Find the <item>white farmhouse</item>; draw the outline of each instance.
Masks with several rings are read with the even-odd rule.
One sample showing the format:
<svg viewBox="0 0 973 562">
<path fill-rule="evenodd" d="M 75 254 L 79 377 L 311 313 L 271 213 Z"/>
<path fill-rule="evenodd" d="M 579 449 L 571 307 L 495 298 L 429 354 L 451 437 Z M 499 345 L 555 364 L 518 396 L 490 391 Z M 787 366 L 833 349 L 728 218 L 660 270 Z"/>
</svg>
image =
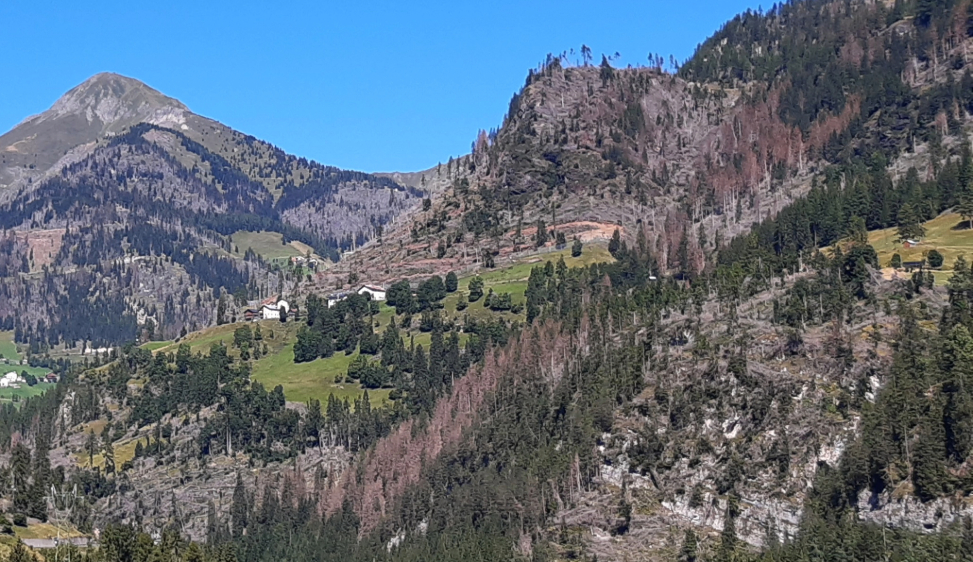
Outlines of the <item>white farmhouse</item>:
<svg viewBox="0 0 973 562">
<path fill-rule="evenodd" d="M 18 387 L 18 383 L 23 382 L 23 380 L 18 373 L 14 372 L 8 372 L 0 378 L 0 388 L 14 388 Z"/>
<path fill-rule="evenodd" d="M 356 292 L 361 295 L 369 295 L 373 301 L 386 301 L 386 289 L 380 286 L 365 284 Z"/>
<path fill-rule="evenodd" d="M 280 316 L 280 312 L 279 308 L 275 305 L 264 305 L 261 310 L 261 316 L 263 320 L 275 319 L 279 320 Z"/>
<path fill-rule="evenodd" d="M 270 304 L 264 305 L 261 309 L 261 315 L 263 320 L 275 319 L 279 320 L 281 317 L 281 311 L 287 314 L 290 308 L 288 302 L 281 300 L 274 304 Z"/>
</svg>

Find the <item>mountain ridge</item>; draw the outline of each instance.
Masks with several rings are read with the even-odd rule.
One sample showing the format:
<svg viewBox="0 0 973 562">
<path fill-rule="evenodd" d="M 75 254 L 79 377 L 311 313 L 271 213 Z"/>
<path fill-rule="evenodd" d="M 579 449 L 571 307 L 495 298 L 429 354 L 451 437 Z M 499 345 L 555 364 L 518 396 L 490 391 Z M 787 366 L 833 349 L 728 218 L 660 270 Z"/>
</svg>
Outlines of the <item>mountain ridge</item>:
<svg viewBox="0 0 973 562">
<path fill-rule="evenodd" d="M 142 319 L 153 318 L 152 331 L 170 336 L 211 324 L 217 303 L 229 293 L 252 298 L 295 287 L 308 277 L 259 259 L 246 248 L 236 248 L 230 240 L 236 231 L 267 231 L 281 235 L 283 245 L 295 240 L 326 260 L 321 267 L 340 259 L 340 253 L 363 244 L 394 218 L 416 206 L 424 190 L 398 184 L 390 178 L 323 165 L 289 154 L 271 144 L 191 112 L 186 105 L 136 80 L 113 73 L 98 73 L 64 94 L 47 111 L 32 117 L 0 137 L 0 197 L 0 228 L 17 233 L 11 244 L 10 266 L 0 280 L 0 323 L 9 326 L 12 312 L 24 306 L 31 293 L 12 289 L 26 276 L 44 271 L 58 281 L 44 285 L 46 297 L 14 322 L 19 341 L 73 347 L 80 333 L 66 325 L 87 305 L 77 298 L 68 306 L 53 305 L 67 287 L 75 287 L 72 277 L 103 278 L 125 298 L 123 309 Z M 123 254 L 135 251 L 155 260 L 175 279 L 192 278 L 198 289 L 196 308 L 188 302 L 191 294 L 156 282 L 140 300 L 130 293 L 140 263 L 129 263 L 130 277 L 105 274 Z M 101 318 L 90 324 L 90 337 L 104 343 L 120 344 L 135 337 L 139 328 L 126 319 L 123 331 L 111 329 Z M 168 313 L 157 315 L 144 312 L 166 305 Z M 89 295 L 88 300 L 100 301 L 104 296 Z M 198 269 L 207 262 L 211 274 Z"/>
<path fill-rule="evenodd" d="M 3 162 L 0 166 L 0 187 L 19 187 L 28 180 L 35 181 L 41 177 L 63 157 L 80 147 L 97 141 L 107 135 L 117 134 L 142 121 L 178 128 L 185 125 L 188 108 L 176 99 L 166 96 L 138 80 L 113 73 L 105 72 L 94 75 L 58 98 L 49 109 L 25 119 L 0 137 L 0 152 L 3 156 Z"/>
<path fill-rule="evenodd" d="M 936 121 L 947 143 L 966 119 L 941 101 L 973 86 L 968 67 L 967 3 L 958 3 L 949 10 L 926 6 L 938 15 L 923 25 L 908 17 L 902 2 L 878 5 L 866 2 L 839 5 L 821 1 L 783 3 L 764 14 L 749 12 L 733 19 L 700 46 L 695 55 L 673 74 L 665 73 L 659 60 L 647 67 L 613 68 L 606 57 L 600 65 L 566 66 L 560 57 L 551 55 L 528 74 L 524 87 L 513 96 L 500 128 L 477 135 L 466 178 L 448 178 L 446 189 L 435 194 L 430 210 L 385 235 L 401 247 L 371 247 L 342 266 L 372 271 L 388 251 L 410 276 L 446 272 L 435 260 L 449 262 L 448 267 L 483 268 L 488 254 L 496 260 L 530 249 L 535 241 L 523 233 L 543 222 L 550 232 L 545 245 L 555 244 L 558 225 L 589 221 L 618 227 L 626 243 L 643 245 L 658 253 L 661 268 L 691 276 L 703 271 L 725 242 L 807 194 L 822 171 L 862 153 L 879 153 L 888 161 L 930 139 L 927 121 Z M 568 237 L 583 234 L 570 227 L 563 233 Z"/>
<path fill-rule="evenodd" d="M 95 521 L 141 525 L 144 532 L 177 529 L 248 562 L 273 557 L 316 560 L 454 560 L 466 558 L 532 560 L 804 560 L 828 552 L 836 559 L 895 559 L 890 549 L 934 560 L 946 550 L 973 552 L 972 504 L 973 270 L 960 259 L 946 287 L 926 268 L 886 277 L 867 231 L 899 228 L 898 238 L 917 239 L 925 221 L 955 206 L 973 210 L 973 78 L 966 50 L 973 45 L 973 10 L 969 1 L 871 2 L 804 0 L 738 19 L 701 47 L 678 76 L 658 68 L 566 67 L 554 56 L 529 74 L 499 130 L 479 134 L 472 154 L 434 169 L 391 177 L 408 185 L 306 163 L 229 130 L 202 143 L 179 131 L 142 123 L 108 140 L 0 214 L 19 229 L 64 224 L 66 250 L 40 272 L 18 240 L 1 240 L 0 265 L 12 280 L 0 290 L 29 292 L 35 307 L 45 283 L 73 266 L 88 276 L 69 279 L 68 295 L 98 285 L 100 294 L 173 279 L 176 288 L 147 287 L 165 298 L 158 315 L 166 336 L 176 331 L 167 318 L 280 293 L 306 314 L 283 329 L 275 322 L 223 326 L 220 336 L 188 338 L 156 350 L 129 346 L 56 389 L 66 398 L 46 402 L 57 418 L 51 449 L 79 480 L 96 483 Z M 328 233 L 332 219 L 403 194 L 400 202 L 356 218 L 390 218 L 353 227 L 355 252 L 310 281 L 299 271 L 231 261 L 227 235 L 243 225 Z M 268 338 L 298 375 L 374 382 L 390 402 L 331 398 L 288 406 L 283 385 L 271 391 L 250 377 L 255 344 Z M 41 462 L 47 453 L 44 429 L 32 424 L 35 402 L 22 414 L 0 408 L 0 436 L 32 436 Z M 357 295 L 324 307 L 326 291 L 392 280 L 384 306 Z M 585 255 L 592 232 L 607 240 L 608 261 L 543 261 L 547 251 Z M 36 322 L 26 334 L 31 345 L 79 339 L 64 326 Z M 132 314 L 115 303 L 87 295 L 82 313 L 115 304 L 106 316 Z M 95 427 L 103 428 L 102 472 L 94 469 Z M 47 508 L 14 492 L 14 504 L 36 515 Z M 341 189 L 362 186 L 363 197 L 349 204 Z M 124 296 L 142 310 L 154 305 L 135 292 Z M 950 238 L 972 240 L 960 221 Z M 123 267 L 128 256 L 139 257 L 142 270 Z"/>
<path fill-rule="evenodd" d="M 139 80 L 111 72 L 103 72 L 94 75 L 66 93 L 53 104 L 49 111 L 56 117 L 77 112 L 83 109 L 87 112 L 92 106 L 107 103 L 111 106 L 127 106 L 130 111 L 133 105 L 131 98 L 141 101 L 135 109 L 136 114 L 145 112 L 145 105 L 154 110 L 170 107 L 178 110 L 190 111 L 183 103 L 162 93 Z M 107 107 L 103 109 L 96 108 L 95 113 L 105 126 L 110 127 L 119 120 L 120 115 L 107 112 L 112 110 L 125 109 L 124 107 Z"/>
</svg>

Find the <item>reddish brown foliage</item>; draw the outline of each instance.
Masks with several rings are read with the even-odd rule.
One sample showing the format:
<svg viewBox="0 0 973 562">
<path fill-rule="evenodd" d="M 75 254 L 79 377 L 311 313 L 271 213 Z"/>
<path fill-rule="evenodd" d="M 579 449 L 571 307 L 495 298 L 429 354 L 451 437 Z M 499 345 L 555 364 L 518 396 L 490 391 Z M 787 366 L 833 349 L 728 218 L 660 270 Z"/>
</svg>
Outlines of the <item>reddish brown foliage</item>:
<svg viewBox="0 0 973 562">
<path fill-rule="evenodd" d="M 827 115 L 818 119 L 811 127 L 805 140 L 799 128 L 785 123 L 779 117 L 779 101 L 781 92 L 790 85 L 785 84 L 774 88 L 766 94 L 766 100 L 750 104 L 741 104 L 734 119 L 726 121 L 708 137 L 707 145 L 718 156 L 719 167 L 711 170 L 710 182 L 720 201 L 752 192 L 769 180 L 771 165 L 784 162 L 789 170 L 799 169 L 807 162 L 814 159 L 827 144 L 833 135 L 844 130 L 859 112 L 861 100 L 858 96 L 851 96 L 840 115 Z M 739 165 L 733 165 L 735 159 Z"/>
<path fill-rule="evenodd" d="M 503 402 L 503 389 L 529 377 L 539 377 L 552 387 L 561 379 L 569 363 L 570 338 L 562 333 L 560 324 L 548 322 L 540 326 L 525 330 L 519 338 L 503 348 L 489 352 L 483 365 L 475 367 L 464 377 L 456 381 L 450 393 L 440 398 L 426 427 L 419 427 L 414 419 L 405 422 L 389 436 L 383 439 L 340 476 L 336 486 L 320 498 L 320 508 L 327 514 L 335 513 L 346 499 L 350 499 L 361 522 L 361 532 L 366 533 L 377 526 L 393 504 L 409 487 L 418 481 L 425 466 L 435 461 L 444 450 L 457 445 L 466 431 L 483 413 L 488 398 L 493 397 L 494 402 Z"/>
</svg>

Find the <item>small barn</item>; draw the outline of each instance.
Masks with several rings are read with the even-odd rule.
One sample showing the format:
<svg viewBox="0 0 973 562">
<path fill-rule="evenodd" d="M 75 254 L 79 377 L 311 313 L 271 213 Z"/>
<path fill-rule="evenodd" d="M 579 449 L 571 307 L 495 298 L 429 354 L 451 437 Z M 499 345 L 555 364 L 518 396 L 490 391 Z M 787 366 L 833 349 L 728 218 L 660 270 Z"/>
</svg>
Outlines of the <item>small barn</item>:
<svg viewBox="0 0 973 562">
<path fill-rule="evenodd" d="M 349 293 L 345 292 L 340 292 L 327 295 L 328 308 L 335 306 L 339 302 L 344 300 L 348 297 Z"/>
</svg>

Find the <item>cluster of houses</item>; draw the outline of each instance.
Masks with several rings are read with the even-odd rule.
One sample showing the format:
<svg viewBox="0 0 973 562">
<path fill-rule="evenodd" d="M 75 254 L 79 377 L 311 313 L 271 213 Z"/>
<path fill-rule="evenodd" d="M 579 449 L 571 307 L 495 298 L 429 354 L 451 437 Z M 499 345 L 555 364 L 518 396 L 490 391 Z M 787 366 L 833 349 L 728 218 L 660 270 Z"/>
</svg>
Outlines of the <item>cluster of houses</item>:
<svg viewBox="0 0 973 562">
<path fill-rule="evenodd" d="M 386 289 L 381 286 L 370 284 L 365 284 L 356 291 L 346 292 L 339 292 L 326 295 L 329 309 L 339 302 L 346 299 L 352 294 L 367 295 L 374 301 L 386 301 Z"/>
<path fill-rule="evenodd" d="M 26 381 L 24 377 L 16 372 L 12 371 L 0 377 L 0 388 L 20 388 L 22 384 L 26 384 Z M 53 373 L 49 373 L 44 376 L 37 378 L 42 382 L 57 383 L 57 376 Z"/>
<path fill-rule="evenodd" d="M 248 308 L 244 313 L 244 317 L 246 321 L 272 320 L 281 320 L 282 314 L 285 318 L 291 310 L 289 303 L 284 300 L 278 300 L 275 298 L 270 298 L 261 302 L 258 308 Z"/>
<path fill-rule="evenodd" d="M 302 256 L 295 256 L 290 258 L 291 265 L 297 267 L 308 266 L 312 268 L 316 268 L 319 264 L 319 260 L 315 258 L 309 258 Z"/>
<path fill-rule="evenodd" d="M 25 379 L 22 376 L 15 372 L 8 372 L 0 378 L 0 388 L 20 388 L 20 385 L 26 383 Z"/>
<path fill-rule="evenodd" d="M 280 320 L 296 312 L 292 308 L 287 301 L 271 297 L 252 306 L 244 311 L 244 321 L 253 322 L 264 320 Z M 373 301 L 386 301 L 386 291 L 384 287 L 372 284 L 365 284 L 356 291 L 340 292 L 329 294 L 327 300 L 329 308 L 353 294 L 367 295 Z"/>
</svg>

